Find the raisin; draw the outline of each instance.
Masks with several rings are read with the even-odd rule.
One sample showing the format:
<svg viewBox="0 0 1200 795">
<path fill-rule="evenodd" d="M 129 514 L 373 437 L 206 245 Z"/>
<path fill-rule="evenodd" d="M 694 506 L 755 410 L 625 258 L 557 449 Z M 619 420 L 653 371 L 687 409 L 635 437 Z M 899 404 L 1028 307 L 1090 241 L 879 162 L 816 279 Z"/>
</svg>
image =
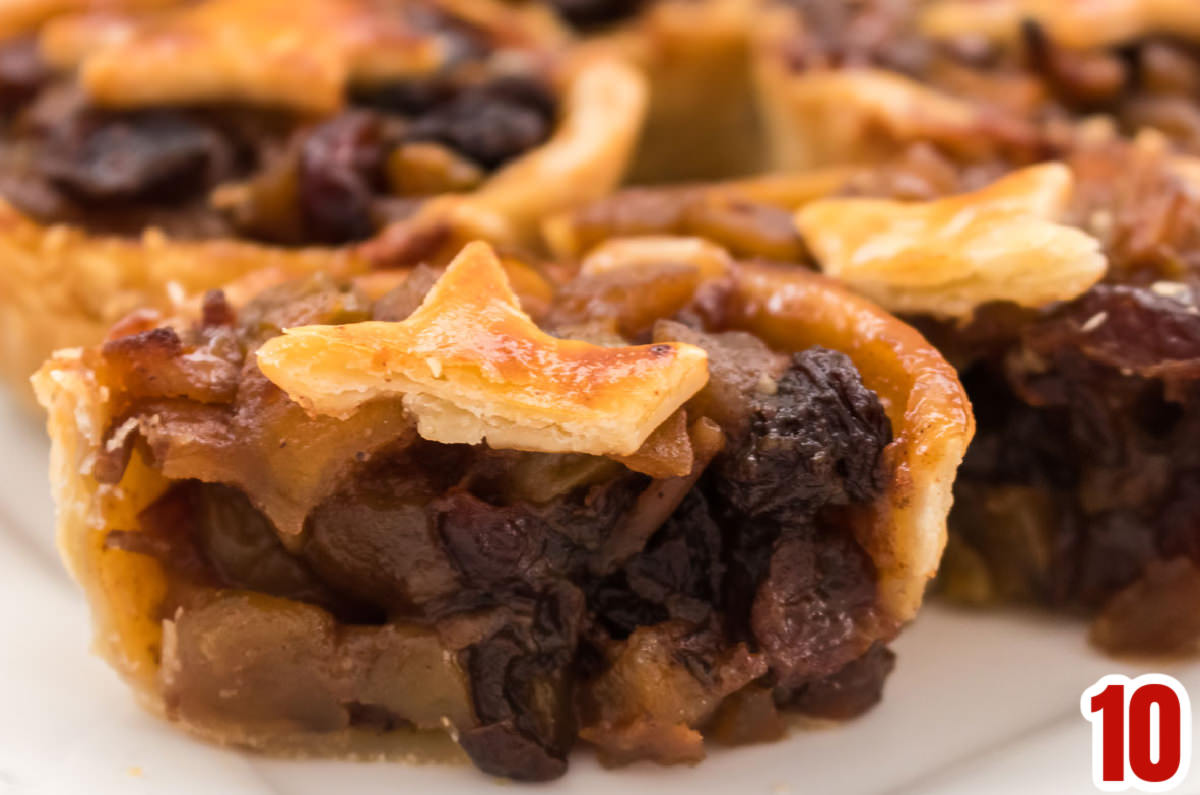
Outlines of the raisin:
<svg viewBox="0 0 1200 795">
<path fill-rule="evenodd" d="M 326 243 L 341 243 L 367 238 L 373 233 L 372 201 L 381 184 L 383 166 L 387 152 L 382 118 L 368 111 L 349 111 L 316 127 L 303 142 L 299 164 L 299 198 L 304 216 L 314 237 Z"/>
<path fill-rule="evenodd" d="M 51 71 L 46 63 L 41 59 L 37 42 L 34 38 L 18 38 L 0 46 L 0 111 L 11 111 L 32 99 L 38 91 L 51 77 Z"/>
<path fill-rule="evenodd" d="M 581 592 L 566 583 L 536 594 L 531 603 L 523 606 L 514 598 L 506 602 L 515 615 L 512 621 L 484 640 L 466 649 L 463 654 L 476 712 L 481 725 L 463 732 L 458 740 L 477 767 L 485 772 L 521 780 L 538 781 L 556 778 L 566 772 L 566 757 L 577 731 L 568 669 L 574 656 L 583 617 L 584 602 Z"/>
<path fill-rule="evenodd" d="M 786 705 L 804 714 L 828 719 L 845 720 L 858 716 L 880 701 L 885 680 L 894 668 L 895 654 L 877 642 L 863 656 L 851 662 L 835 673 L 807 684 L 787 694 Z"/>
<path fill-rule="evenodd" d="M 168 111 L 145 111 L 111 116 L 84 114 L 72 122 L 55 128 L 47 143 L 39 165 L 44 175 L 58 187 L 80 200 L 94 203 L 151 199 L 161 201 L 181 201 L 193 198 L 216 182 L 233 168 L 236 157 L 232 143 L 216 130 L 180 114 Z"/>
<path fill-rule="evenodd" d="M 1124 285 L 1098 285 L 1046 321 L 1032 326 L 1024 336 L 1024 343 L 1036 354 L 1047 357 L 1059 351 L 1076 352 L 1101 365 L 1151 378 L 1166 376 L 1200 377 L 1200 312 L 1196 312 L 1199 297 L 1193 288 L 1180 284 L 1174 292 Z"/>
<path fill-rule="evenodd" d="M 753 633 L 779 682 L 786 687 L 796 686 L 813 678 L 827 676 L 865 651 L 867 643 L 860 629 L 876 602 L 875 571 L 870 559 L 845 529 L 821 531 L 787 532 L 777 540 L 770 562 L 768 575 L 755 596 L 750 619 Z"/>
<path fill-rule="evenodd" d="M 503 77 L 481 85 L 466 88 L 451 101 L 440 106 L 415 121 L 407 134 L 408 140 L 434 140 L 448 145 L 486 169 L 494 169 L 543 142 L 549 136 L 554 119 L 554 101 L 545 87 L 533 80 L 517 77 Z"/>
<path fill-rule="evenodd" d="M 532 515 L 518 507 L 500 507 L 490 505 L 467 493 L 456 492 L 435 503 L 440 534 L 451 558 L 467 583 L 477 587 L 495 586 L 512 579 L 532 579 L 535 574 L 530 570 L 545 563 L 543 551 L 546 544 L 547 528 Z"/>
<path fill-rule="evenodd" d="M 643 0 L 550 0 L 550 4 L 559 15 L 571 25 L 581 30 L 594 28 L 619 21 L 634 14 L 643 5 Z"/>
<path fill-rule="evenodd" d="M 613 637 L 623 640 L 639 626 L 651 625 L 673 618 L 701 624 L 721 605 L 724 568 L 720 530 L 710 513 L 708 504 L 700 490 L 693 489 L 663 526 L 651 537 L 644 550 L 626 564 L 623 569 L 605 578 L 594 586 L 589 594 L 589 606 Z"/>
<path fill-rule="evenodd" d="M 780 523 L 806 522 L 823 506 L 869 501 L 883 487 L 878 463 L 883 449 L 892 439 L 890 424 L 876 395 L 865 387 L 851 360 L 842 353 L 816 347 L 795 355 L 790 368 L 782 375 L 774 395 L 757 395 L 752 408 L 749 431 L 730 452 L 721 458 L 719 488 L 727 504 L 742 517 L 767 518 Z"/>
<path fill-rule="evenodd" d="M 1001 354 L 991 353 L 964 372 L 963 381 L 974 401 L 979 429 L 956 484 L 957 504 L 951 515 L 951 531 L 986 560 L 987 595 L 1035 599 L 1066 608 L 1103 611 L 1117 593 L 1136 593 L 1148 570 L 1174 555 L 1198 556 L 1192 516 L 1200 454 L 1193 441 L 1200 426 L 1200 335 L 1194 286 L 1181 282 L 1156 282 L 1151 285 L 1105 283 L 1096 286 L 1077 299 L 1026 321 L 1018 336 L 1005 338 Z M 1174 251 L 1175 240 L 1152 235 L 1155 248 Z M 985 505 L 987 510 L 969 510 L 969 505 Z M 1119 276 L 1127 280 L 1137 267 Z"/>
<path fill-rule="evenodd" d="M 350 100 L 357 106 L 413 117 L 428 113 L 454 98 L 455 86 L 442 76 L 427 77 L 359 85 L 351 88 Z"/>
<path fill-rule="evenodd" d="M 1157 556 L 1154 524 L 1136 513 L 1128 511 L 1113 511 L 1084 518 L 1073 563 L 1076 569 L 1072 601 L 1094 607 L 1103 604 L 1112 594 L 1128 585 L 1138 577 L 1146 565 Z"/>
</svg>

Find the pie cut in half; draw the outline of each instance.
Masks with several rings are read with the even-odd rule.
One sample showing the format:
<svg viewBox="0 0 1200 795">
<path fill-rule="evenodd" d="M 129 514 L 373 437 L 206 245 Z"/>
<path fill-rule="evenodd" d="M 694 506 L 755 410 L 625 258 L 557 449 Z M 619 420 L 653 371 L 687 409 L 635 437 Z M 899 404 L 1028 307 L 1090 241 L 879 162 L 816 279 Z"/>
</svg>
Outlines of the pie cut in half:
<svg viewBox="0 0 1200 795">
<path fill-rule="evenodd" d="M 882 165 L 677 188 L 625 190 L 549 221 L 546 235 L 559 256 L 579 258 L 585 269 L 604 269 L 617 257 L 649 263 L 664 257 L 664 243 L 715 264 L 732 252 L 817 269 L 917 326 L 958 370 L 975 407 L 980 429 L 958 478 L 940 587 L 948 597 L 975 604 L 1022 601 L 1093 617 L 1092 641 L 1109 652 L 1192 652 L 1200 645 L 1200 542 L 1194 520 L 1198 481 L 1193 440 L 1200 417 L 1200 314 L 1195 299 L 1200 253 L 1200 169 L 1159 135 L 1146 133 L 1133 140 L 1101 137 L 1079 146 L 1066 160 L 1006 171 L 995 163 L 966 168 L 931 145 L 915 146 Z"/>
<path fill-rule="evenodd" d="M 283 280 L 256 293 L 212 291 L 189 317 L 128 319 L 101 346 L 60 352 L 34 378 L 49 416 L 61 551 L 92 606 L 97 649 L 154 712 L 209 740 L 277 753 L 391 757 L 432 753 L 432 736 L 445 735 L 483 772 L 530 781 L 563 775 L 570 748 L 590 743 L 606 763 L 699 761 L 708 741 L 737 744 L 777 739 L 788 711 L 842 720 L 873 706 L 894 663 L 888 644 L 916 613 L 941 555 L 954 475 L 974 430 L 971 408 L 952 368 L 915 330 L 814 272 L 740 261 L 669 238 L 649 267 L 644 239 L 555 282 L 508 278 L 519 271 L 483 243 L 468 244 L 445 270 L 424 267 L 366 278 Z"/>
<path fill-rule="evenodd" d="M 920 202 L 858 197 L 815 201 L 797 213 L 798 228 L 821 268 L 916 323 L 960 371 L 979 418 L 979 433 L 958 480 L 942 586 L 953 597 L 976 604 L 1021 599 L 1094 616 L 1091 639 L 1109 652 L 1191 653 L 1200 648 L 1200 540 L 1193 520 L 1197 481 L 1193 438 L 1200 418 L 1200 316 L 1195 293 L 1200 262 L 1200 186 L 1194 159 L 1178 155 L 1160 135 L 1145 134 L 1132 141 L 1102 141 L 1077 149 L 1067 161 L 1017 171 L 981 188 Z"/>
<path fill-rule="evenodd" d="M 75 222 L 92 230 L 137 234 L 150 225 L 187 237 L 239 236 L 290 244 L 338 243 L 362 239 L 392 220 L 403 219 L 429 197 L 464 193 L 523 227 L 543 213 L 601 195 L 620 179 L 644 116 L 645 90 L 641 76 L 616 56 L 597 48 L 577 57 L 560 26 L 544 11 L 485 0 L 199 0 L 154 11 L 63 14 L 49 19 L 34 35 L 7 39 L 0 62 L 6 65 L 0 189 L 11 202 L 43 222 Z"/>
<path fill-rule="evenodd" d="M 774 166 L 788 168 L 811 168 L 839 162 L 879 162 L 918 142 L 930 143 L 964 163 L 998 156 L 1018 165 L 1060 155 L 1071 143 L 1081 122 L 1110 124 L 1127 135 L 1147 127 L 1157 129 L 1187 151 L 1200 154 L 1200 17 L 1192 0 L 869 0 L 843 3 L 819 0 L 768 0 L 756 30 L 755 69 Z"/>
</svg>

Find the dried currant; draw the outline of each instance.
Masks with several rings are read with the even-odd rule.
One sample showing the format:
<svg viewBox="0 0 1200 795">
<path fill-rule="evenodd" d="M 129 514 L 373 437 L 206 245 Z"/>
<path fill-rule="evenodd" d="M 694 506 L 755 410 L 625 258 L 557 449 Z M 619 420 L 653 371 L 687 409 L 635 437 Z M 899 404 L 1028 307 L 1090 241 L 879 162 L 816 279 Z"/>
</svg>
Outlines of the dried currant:
<svg viewBox="0 0 1200 795">
<path fill-rule="evenodd" d="M 383 163 L 387 153 L 382 118 L 376 114 L 354 109 L 317 126 L 304 141 L 299 161 L 299 199 L 303 213 L 314 237 L 327 243 L 341 243 L 366 238 L 373 232 L 372 207 L 373 198 L 381 183 Z"/>
<path fill-rule="evenodd" d="M 553 122 L 554 102 L 547 89 L 539 83 L 526 78 L 506 77 L 462 90 L 455 98 L 414 121 L 407 134 L 409 140 L 436 140 L 453 148 L 485 168 L 494 169 L 541 143 L 549 136 Z"/>
</svg>

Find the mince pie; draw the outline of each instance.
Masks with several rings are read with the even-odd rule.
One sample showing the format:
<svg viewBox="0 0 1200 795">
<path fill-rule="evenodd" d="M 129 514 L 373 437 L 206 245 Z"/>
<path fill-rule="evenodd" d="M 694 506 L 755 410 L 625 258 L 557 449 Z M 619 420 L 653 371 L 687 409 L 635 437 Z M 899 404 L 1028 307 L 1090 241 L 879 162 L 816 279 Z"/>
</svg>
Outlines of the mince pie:
<svg viewBox="0 0 1200 795">
<path fill-rule="evenodd" d="M 373 237 L 371 267 L 392 267 L 424 261 L 440 264 L 470 238 L 523 245 L 534 238 L 541 215 L 608 192 L 621 176 L 639 131 L 645 104 L 645 83 L 637 71 L 607 49 L 572 50 L 563 29 L 546 11 L 484 0 L 201 0 L 185 3 L 42 3 L 44 13 L 0 46 L 0 247 L 12 255 L 0 273 L 0 315 L 5 316 L 5 373 L 23 381 L 54 348 L 96 343 L 104 329 L 135 307 L 170 310 L 168 298 L 222 286 L 261 257 L 316 272 L 359 257 L 354 244 Z M 290 248 L 343 246 L 302 252 L 252 248 L 251 243 Z"/>
<path fill-rule="evenodd" d="M 478 768 L 526 781 L 563 775 L 571 748 L 586 742 L 606 761 L 698 762 L 708 741 L 737 744 L 778 738 L 786 712 L 847 719 L 875 704 L 894 661 L 887 645 L 915 614 L 941 554 L 954 474 L 973 431 L 972 413 L 952 367 L 911 328 L 816 273 L 746 261 L 671 239 L 651 267 L 644 239 L 565 278 L 542 277 L 481 243 L 470 244 L 443 270 L 427 266 L 358 276 L 278 280 L 258 291 L 213 291 L 186 317 L 135 316 L 116 327 L 102 346 L 58 352 L 34 379 L 51 421 L 62 552 L 92 605 L 98 649 L 155 712 L 211 740 L 290 754 L 397 756 L 428 751 L 431 734 L 445 732 Z"/>
<path fill-rule="evenodd" d="M 766 0 L 762 24 L 757 27 L 756 68 L 775 166 L 805 168 L 850 161 L 879 161 L 914 143 L 929 142 L 964 163 L 998 156 L 1018 165 L 1060 155 L 1071 144 L 1078 121 L 1101 119 L 1130 135 L 1147 126 L 1159 130 L 1183 148 L 1200 154 L 1200 19 L 1193 0 L 810 0 Z"/>
</svg>

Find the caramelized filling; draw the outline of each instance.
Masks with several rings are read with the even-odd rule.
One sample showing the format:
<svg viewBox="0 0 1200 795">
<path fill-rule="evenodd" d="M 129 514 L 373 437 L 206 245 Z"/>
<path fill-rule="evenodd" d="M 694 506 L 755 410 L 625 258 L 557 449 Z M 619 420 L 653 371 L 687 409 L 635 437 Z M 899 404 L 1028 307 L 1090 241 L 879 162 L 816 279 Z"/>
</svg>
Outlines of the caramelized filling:
<svg viewBox="0 0 1200 795">
<path fill-rule="evenodd" d="M 101 350 L 98 371 L 120 405 L 95 474 L 112 483 L 135 453 L 174 484 L 130 527 L 109 532 L 107 544 L 160 559 L 173 582 L 161 613 L 167 624 L 162 675 L 170 714 L 189 724 L 242 731 L 326 732 L 346 729 L 448 728 L 476 765 L 488 772 L 525 780 L 560 776 L 577 737 L 598 746 L 605 761 L 693 761 L 702 757 L 705 734 L 730 743 L 778 738 L 781 709 L 846 718 L 876 703 L 892 662 L 876 619 L 875 567 L 853 536 L 854 512 L 881 494 L 880 457 L 893 432 L 881 406 L 846 355 L 819 348 L 783 355 L 748 334 L 704 323 L 673 275 L 654 282 L 614 270 L 590 303 L 568 285 L 548 309 L 546 327 L 560 333 L 602 321 L 620 343 L 677 338 L 705 348 L 712 364 L 709 384 L 673 421 L 690 436 L 688 475 L 653 477 L 608 457 L 498 450 L 422 440 L 398 401 L 371 402 L 344 421 L 308 416 L 261 376 L 250 353 L 285 325 L 350 322 L 380 313 L 406 315 L 413 301 L 401 293 L 371 302 L 354 288 L 319 281 L 273 289 L 237 312 L 214 293 L 199 324 L 184 330 L 159 329 L 112 340 Z M 639 450 L 639 470 L 653 471 L 653 456 L 679 457 L 677 448 L 664 443 Z M 614 318 L 612 310 L 640 291 L 633 313 Z M 709 295 L 707 315 L 721 318 L 720 297 Z"/>
</svg>

